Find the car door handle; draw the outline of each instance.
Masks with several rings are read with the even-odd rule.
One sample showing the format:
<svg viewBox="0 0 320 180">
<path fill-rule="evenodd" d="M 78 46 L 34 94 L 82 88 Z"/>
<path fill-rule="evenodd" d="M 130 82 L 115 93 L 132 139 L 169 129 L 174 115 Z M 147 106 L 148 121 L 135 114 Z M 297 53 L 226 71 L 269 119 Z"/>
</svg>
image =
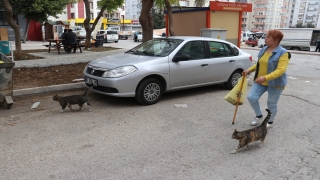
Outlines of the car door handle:
<svg viewBox="0 0 320 180">
<path fill-rule="evenodd" d="M 205 67 L 203 66 L 208 66 L 208 64 L 203 64 L 200 66 Z"/>
<path fill-rule="evenodd" d="M 235 60 L 229 60 L 229 62 L 235 62 Z"/>
</svg>

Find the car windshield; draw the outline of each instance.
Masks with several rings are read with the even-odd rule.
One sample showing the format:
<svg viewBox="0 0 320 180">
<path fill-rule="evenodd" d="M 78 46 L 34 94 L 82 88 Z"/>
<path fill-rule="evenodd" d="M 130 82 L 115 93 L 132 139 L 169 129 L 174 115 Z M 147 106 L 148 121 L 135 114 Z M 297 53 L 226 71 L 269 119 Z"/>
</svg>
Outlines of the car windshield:
<svg viewBox="0 0 320 180">
<path fill-rule="evenodd" d="M 175 50 L 175 48 L 179 46 L 183 41 L 184 40 L 178 39 L 169 39 L 163 38 L 165 39 L 158 38 L 160 39 L 153 39 L 143 43 L 128 51 L 125 53 L 131 53 L 139 55 L 152 56 L 156 56 L 163 57 L 168 56 L 171 52 Z"/>
<path fill-rule="evenodd" d="M 107 34 L 118 34 L 117 31 L 107 31 Z"/>
</svg>

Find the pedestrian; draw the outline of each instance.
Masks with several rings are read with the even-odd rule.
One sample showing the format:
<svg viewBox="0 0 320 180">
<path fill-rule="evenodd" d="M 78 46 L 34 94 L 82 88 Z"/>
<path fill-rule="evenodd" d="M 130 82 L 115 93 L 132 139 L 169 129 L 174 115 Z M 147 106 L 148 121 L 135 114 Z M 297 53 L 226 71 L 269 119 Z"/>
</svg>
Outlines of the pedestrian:
<svg viewBox="0 0 320 180">
<path fill-rule="evenodd" d="M 134 42 L 137 42 L 138 34 L 138 32 L 136 30 L 134 33 Z"/>
<path fill-rule="evenodd" d="M 291 55 L 286 49 L 279 45 L 283 37 L 283 33 L 278 30 L 269 30 L 266 36 L 265 41 L 266 46 L 263 47 L 258 54 L 258 60 L 256 64 L 252 66 L 248 69 L 242 72 L 243 76 L 255 71 L 254 80 L 252 87 L 247 97 L 254 112 L 256 116 L 252 121 L 251 125 L 256 126 L 263 117 L 260 106 L 259 101 L 260 97 L 266 92 L 268 93 L 267 104 L 268 109 L 272 112 L 272 116 L 268 122 L 267 127 L 272 127 L 275 116 L 277 113 L 278 102 L 281 94 L 283 90 L 287 84 L 287 79 L 286 70 L 288 66 Z"/>
<path fill-rule="evenodd" d="M 315 53 L 316 52 L 318 52 L 316 51 L 320 52 L 320 40 L 318 41 L 317 41 L 315 45 L 316 45 Z"/>
<path fill-rule="evenodd" d="M 65 37 L 67 33 L 68 29 L 64 29 L 64 32 L 61 34 L 60 39 L 64 39 L 63 40 L 61 43 L 64 47 L 65 52 L 67 52 L 67 47 L 65 45 Z"/>
<path fill-rule="evenodd" d="M 73 30 L 72 29 L 68 29 L 68 32 L 66 33 L 65 40 L 65 42 L 66 40 L 65 45 L 69 46 L 67 45 L 76 45 L 77 43 L 77 38 L 75 33 L 71 31 Z M 69 53 L 71 52 L 71 48 L 67 47 L 67 52 Z M 73 49 L 73 53 L 77 52 L 76 51 L 76 46 L 74 46 Z"/>
</svg>

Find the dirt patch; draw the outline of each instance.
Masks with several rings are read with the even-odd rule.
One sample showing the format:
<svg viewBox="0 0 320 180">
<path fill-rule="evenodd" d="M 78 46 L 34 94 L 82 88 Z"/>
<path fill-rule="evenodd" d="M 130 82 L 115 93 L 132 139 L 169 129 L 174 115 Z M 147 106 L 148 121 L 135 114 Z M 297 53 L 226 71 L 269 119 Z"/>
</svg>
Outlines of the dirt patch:
<svg viewBox="0 0 320 180">
<path fill-rule="evenodd" d="M 47 67 L 25 68 L 17 69 L 13 69 L 13 90 L 19 89 L 48 86 L 54 85 L 74 83 L 80 81 L 74 81 L 75 79 L 79 79 L 83 78 L 83 71 L 87 63 L 79 63 L 77 64 L 63 65 Z M 44 49 L 39 49 L 37 50 L 23 50 L 23 54 L 24 60 L 37 59 L 42 59 L 42 57 L 34 56 L 28 53 L 45 52 L 48 50 Z M 92 47 L 90 51 L 99 52 L 113 50 L 117 48 L 107 47 Z"/>
</svg>

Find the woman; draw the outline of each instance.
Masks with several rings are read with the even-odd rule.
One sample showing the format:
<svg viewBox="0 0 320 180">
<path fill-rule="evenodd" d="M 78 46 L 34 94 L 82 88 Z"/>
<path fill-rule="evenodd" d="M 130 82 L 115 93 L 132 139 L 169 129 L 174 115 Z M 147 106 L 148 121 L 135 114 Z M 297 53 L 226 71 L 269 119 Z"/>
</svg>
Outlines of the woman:
<svg viewBox="0 0 320 180">
<path fill-rule="evenodd" d="M 286 71 L 291 56 L 289 52 L 285 49 L 279 45 L 283 37 L 283 33 L 278 30 L 270 30 L 267 34 L 265 41 L 266 46 L 263 47 L 258 54 L 258 62 L 247 70 L 243 71 L 242 75 L 244 76 L 250 73 L 255 71 L 254 82 L 250 91 L 248 95 L 248 100 L 256 115 L 251 124 L 254 126 L 258 125 L 258 122 L 263 119 L 262 113 L 260 108 L 259 101 L 260 98 L 267 90 L 268 94 L 267 105 L 272 114 L 267 126 L 272 128 L 273 121 L 275 116 L 277 112 L 277 107 L 278 101 L 282 92 L 284 88 L 287 84 L 287 80 Z"/>
</svg>

